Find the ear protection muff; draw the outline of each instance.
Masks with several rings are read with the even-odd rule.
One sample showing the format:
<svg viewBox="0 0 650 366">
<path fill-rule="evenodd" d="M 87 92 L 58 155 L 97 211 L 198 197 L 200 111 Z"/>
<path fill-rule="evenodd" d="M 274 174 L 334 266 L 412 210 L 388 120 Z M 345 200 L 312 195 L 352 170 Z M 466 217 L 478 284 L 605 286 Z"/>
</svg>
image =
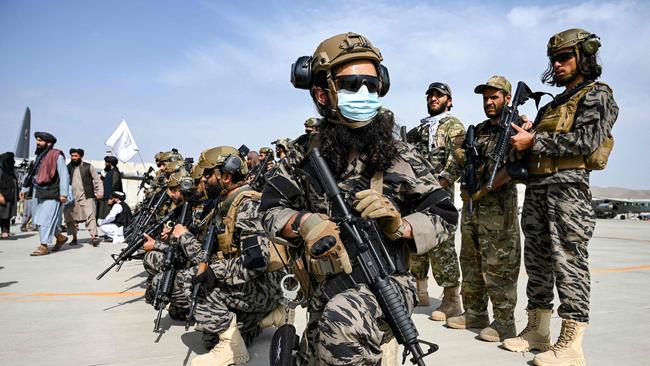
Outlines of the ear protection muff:
<svg viewBox="0 0 650 366">
<path fill-rule="evenodd" d="M 596 35 L 592 33 L 582 42 L 581 41 L 580 47 L 583 53 L 587 56 L 591 56 L 595 54 L 597 52 L 601 45 L 600 38 Z"/>
<path fill-rule="evenodd" d="M 300 89 L 304 89 L 308 90 L 311 88 L 312 80 L 311 69 L 311 65 L 312 57 L 308 56 L 300 56 L 291 66 L 291 71 L 290 80 L 294 87 Z"/>
<path fill-rule="evenodd" d="M 309 90 L 312 85 L 312 78 L 311 67 L 312 57 L 308 56 L 300 56 L 291 66 L 291 70 L 290 81 L 295 88 Z M 390 88 L 390 78 L 388 68 L 382 64 L 378 64 L 378 76 L 382 83 L 378 95 L 381 97 L 385 96 L 388 92 Z"/>
<path fill-rule="evenodd" d="M 240 158 L 234 155 L 229 155 L 225 160 L 221 168 L 223 172 L 228 173 L 234 175 L 241 173 L 241 169 L 243 162 Z"/>
</svg>

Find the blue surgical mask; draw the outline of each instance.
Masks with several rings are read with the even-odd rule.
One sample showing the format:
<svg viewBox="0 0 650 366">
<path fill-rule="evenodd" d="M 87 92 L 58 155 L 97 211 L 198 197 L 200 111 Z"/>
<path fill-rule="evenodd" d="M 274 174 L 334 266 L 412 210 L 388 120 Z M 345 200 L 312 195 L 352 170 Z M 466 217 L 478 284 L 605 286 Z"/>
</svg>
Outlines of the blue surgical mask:
<svg viewBox="0 0 650 366">
<path fill-rule="evenodd" d="M 382 102 L 379 100 L 378 93 L 369 93 L 368 89 L 366 85 L 362 85 L 356 93 L 348 90 L 342 89 L 337 92 L 338 102 L 338 107 L 341 114 L 346 118 L 353 121 L 367 121 L 378 115 L 378 109 L 382 106 Z"/>
</svg>

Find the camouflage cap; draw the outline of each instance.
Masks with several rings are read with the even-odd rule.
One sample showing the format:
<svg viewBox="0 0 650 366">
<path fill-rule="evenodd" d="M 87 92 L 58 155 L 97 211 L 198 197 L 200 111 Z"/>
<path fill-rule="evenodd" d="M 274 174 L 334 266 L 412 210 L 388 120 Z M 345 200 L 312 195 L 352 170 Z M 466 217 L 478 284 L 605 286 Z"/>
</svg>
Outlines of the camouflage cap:
<svg viewBox="0 0 650 366">
<path fill-rule="evenodd" d="M 273 149 L 269 147 L 262 147 L 259 149 L 259 153 L 268 154 L 270 153 L 273 154 Z"/>
<path fill-rule="evenodd" d="M 306 120 L 304 124 L 305 127 L 316 127 L 320 126 L 321 122 L 321 119 L 313 117 L 311 117 Z"/>
<path fill-rule="evenodd" d="M 511 94 L 512 87 L 509 81 L 505 77 L 496 75 L 489 78 L 485 84 L 481 84 L 475 87 L 474 92 L 477 94 L 482 94 L 484 90 L 488 88 L 492 88 L 503 91 L 507 94 Z"/>
<path fill-rule="evenodd" d="M 429 85 L 425 94 L 428 95 L 434 90 L 436 90 L 443 94 L 447 95 L 450 99 L 452 97 L 451 90 L 448 84 L 440 82 L 434 82 Z"/>
</svg>

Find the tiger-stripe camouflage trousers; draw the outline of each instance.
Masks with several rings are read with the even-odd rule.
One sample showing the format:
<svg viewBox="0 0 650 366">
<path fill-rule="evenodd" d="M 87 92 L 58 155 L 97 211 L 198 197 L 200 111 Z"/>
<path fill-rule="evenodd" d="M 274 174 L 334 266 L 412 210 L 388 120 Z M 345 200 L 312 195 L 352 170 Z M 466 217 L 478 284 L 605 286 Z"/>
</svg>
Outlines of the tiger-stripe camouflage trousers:
<svg viewBox="0 0 650 366">
<path fill-rule="evenodd" d="M 439 286 L 445 288 L 459 286 L 460 272 L 458 256 L 455 249 L 455 233 L 450 238 L 440 244 L 429 251 L 421 255 L 411 255 L 410 260 L 410 270 L 416 279 L 426 279 L 429 271 L 429 262 L 431 265 L 432 275 Z"/>
<path fill-rule="evenodd" d="M 517 193 L 514 184 L 501 190 L 490 194 L 475 203 L 472 215 L 468 215 L 467 203 L 463 207 L 461 224 L 462 244 L 459 258 L 463 278 L 461 291 L 464 308 L 474 313 L 484 313 L 488 306 L 488 299 L 492 302 L 494 318 L 501 326 L 514 325 L 514 314 L 517 298 L 517 283 L 521 259 L 521 247 L 517 209 Z"/>
<path fill-rule="evenodd" d="M 558 312 L 560 317 L 588 323 L 589 318 L 590 274 L 588 263 L 588 243 L 593 234 L 595 226 L 595 217 L 591 202 L 591 194 L 588 186 L 582 183 L 564 183 L 527 187 L 522 215 L 522 228 L 525 236 L 524 253 L 524 262 L 528 277 L 527 289 L 528 309 L 553 309 L 554 284 L 559 294 L 560 304 Z"/>
<path fill-rule="evenodd" d="M 154 250 L 146 253 L 143 258 L 143 265 L 147 273 L 151 276 L 155 276 L 160 272 L 164 258 L 164 252 Z"/>
<path fill-rule="evenodd" d="M 298 365 L 380 365 L 382 357 L 381 345 L 388 342 L 393 336 L 387 324 L 382 320 L 383 312 L 374 296 L 367 286 L 363 285 L 356 288 L 349 289 L 336 295 L 323 305 L 317 294 L 314 300 L 317 304 L 310 306 L 308 323 L 302 338 Z M 415 281 L 411 274 L 390 276 L 393 282 L 397 284 L 406 306 L 408 313 L 411 314 L 417 299 Z"/>
</svg>

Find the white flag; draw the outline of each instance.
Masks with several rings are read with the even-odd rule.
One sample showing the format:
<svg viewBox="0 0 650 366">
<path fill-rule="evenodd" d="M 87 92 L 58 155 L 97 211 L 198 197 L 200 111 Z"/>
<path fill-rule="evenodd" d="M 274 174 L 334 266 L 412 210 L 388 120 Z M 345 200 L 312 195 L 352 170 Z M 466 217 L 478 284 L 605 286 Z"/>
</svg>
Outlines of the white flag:
<svg viewBox="0 0 650 366">
<path fill-rule="evenodd" d="M 110 147 L 116 157 L 123 163 L 128 161 L 138 152 L 138 148 L 134 139 L 124 118 L 118 127 L 106 141 L 105 144 Z"/>
</svg>

